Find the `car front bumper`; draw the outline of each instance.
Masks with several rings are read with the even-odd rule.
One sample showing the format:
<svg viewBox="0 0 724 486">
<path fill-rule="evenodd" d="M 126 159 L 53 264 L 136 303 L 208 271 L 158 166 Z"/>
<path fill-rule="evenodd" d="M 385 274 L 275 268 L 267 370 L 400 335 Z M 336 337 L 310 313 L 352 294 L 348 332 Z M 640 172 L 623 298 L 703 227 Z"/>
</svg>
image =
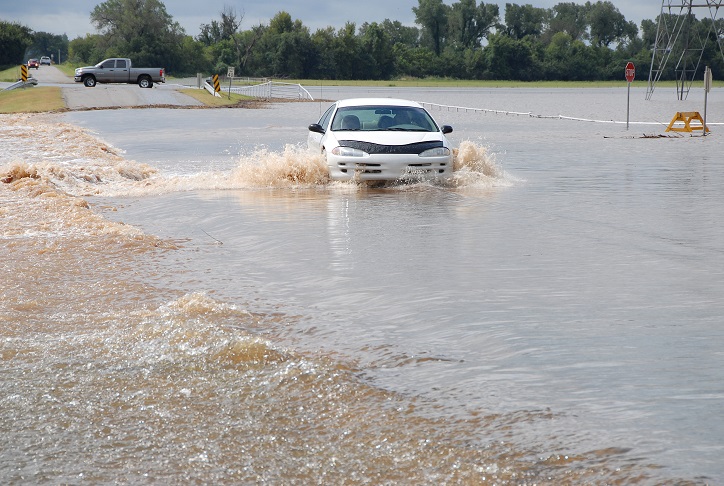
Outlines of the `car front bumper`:
<svg viewBox="0 0 724 486">
<path fill-rule="evenodd" d="M 327 162 L 331 180 L 385 181 L 406 180 L 442 180 L 452 177 L 453 171 L 453 156 L 425 157 L 420 157 L 414 154 L 395 155 L 385 154 L 377 154 L 364 157 L 337 156 L 327 153 Z"/>
</svg>

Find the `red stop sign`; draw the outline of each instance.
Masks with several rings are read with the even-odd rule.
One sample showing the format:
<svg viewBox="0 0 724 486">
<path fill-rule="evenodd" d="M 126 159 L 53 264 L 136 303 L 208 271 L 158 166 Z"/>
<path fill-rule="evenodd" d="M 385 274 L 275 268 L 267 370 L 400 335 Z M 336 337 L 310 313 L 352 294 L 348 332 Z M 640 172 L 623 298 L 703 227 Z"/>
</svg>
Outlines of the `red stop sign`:
<svg viewBox="0 0 724 486">
<path fill-rule="evenodd" d="M 629 61 L 626 65 L 625 70 L 625 77 L 626 81 L 630 83 L 634 80 L 635 76 L 635 67 L 633 63 Z"/>
</svg>

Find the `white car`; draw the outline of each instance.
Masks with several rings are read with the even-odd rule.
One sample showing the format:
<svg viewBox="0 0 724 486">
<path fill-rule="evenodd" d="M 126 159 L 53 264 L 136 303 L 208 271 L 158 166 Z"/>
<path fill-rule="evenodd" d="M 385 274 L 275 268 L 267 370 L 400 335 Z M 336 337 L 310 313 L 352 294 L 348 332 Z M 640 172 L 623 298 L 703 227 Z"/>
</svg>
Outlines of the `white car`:
<svg viewBox="0 0 724 486">
<path fill-rule="evenodd" d="M 51 65 L 51 59 L 47 56 L 42 56 L 40 59 L 40 65 Z"/>
<path fill-rule="evenodd" d="M 338 100 L 324 113 L 318 122 L 309 126 L 308 148 L 324 155 L 328 164 L 330 179 L 338 180 L 383 181 L 406 180 L 440 180 L 450 178 L 453 172 L 453 154 L 445 135 L 452 132 L 452 127 L 445 125 L 439 127 L 432 117 L 420 104 L 408 100 L 377 98 Z"/>
</svg>

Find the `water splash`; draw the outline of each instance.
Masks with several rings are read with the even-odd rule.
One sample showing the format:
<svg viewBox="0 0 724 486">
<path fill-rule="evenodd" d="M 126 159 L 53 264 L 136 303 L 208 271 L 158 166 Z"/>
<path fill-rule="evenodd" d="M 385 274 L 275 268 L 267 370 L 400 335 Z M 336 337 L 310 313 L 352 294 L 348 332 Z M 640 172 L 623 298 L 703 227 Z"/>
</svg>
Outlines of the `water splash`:
<svg viewBox="0 0 724 486">
<path fill-rule="evenodd" d="M 165 194 L 184 191 L 271 188 L 326 188 L 334 190 L 358 190 L 368 185 L 357 181 L 343 182 L 331 181 L 323 156 L 299 145 L 287 145 L 280 152 L 262 148 L 240 157 L 237 166 L 230 171 L 206 171 L 184 176 L 163 174 L 157 169 L 147 164 L 125 159 L 122 151 L 105 142 L 89 131 L 71 124 L 59 123 L 48 117 L 33 119 L 26 116 L 8 117 L 0 115 L 3 136 L 0 143 L 0 179 L 4 182 L 25 178 L 42 178 L 50 182 L 59 190 L 77 196 L 134 197 Z M 505 173 L 487 147 L 471 141 L 463 141 L 454 151 L 454 177 L 440 186 L 456 188 L 485 188 L 510 185 L 514 179 Z M 385 183 L 384 187 L 408 186 L 410 181 Z"/>
<path fill-rule="evenodd" d="M 448 184 L 454 187 L 483 187 L 508 186 L 515 180 L 507 174 L 498 163 L 495 156 L 487 147 L 471 141 L 463 141 L 455 151 L 453 179 Z"/>
<path fill-rule="evenodd" d="M 232 171 L 231 179 L 234 183 L 248 187 L 291 187 L 325 185 L 330 182 L 328 170 L 324 158 L 319 154 L 315 154 L 303 147 L 287 144 L 282 152 L 271 152 L 266 149 L 260 149 L 248 156 L 242 157 L 237 168 Z"/>
</svg>

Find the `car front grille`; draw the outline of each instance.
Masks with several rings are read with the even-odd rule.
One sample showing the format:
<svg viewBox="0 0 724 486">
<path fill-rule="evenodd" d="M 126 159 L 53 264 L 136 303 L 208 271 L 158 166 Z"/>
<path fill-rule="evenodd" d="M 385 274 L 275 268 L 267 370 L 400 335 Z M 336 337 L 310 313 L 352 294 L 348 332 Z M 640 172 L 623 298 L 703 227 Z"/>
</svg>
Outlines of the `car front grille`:
<svg viewBox="0 0 724 486">
<path fill-rule="evenodd" d="M 447 164 L 443 163 L 434 164 L 430 163 L 420 163 L 416 164 L 408 164 L 403 172 L 407 175 L 419 176 L 439 174 L 444 174 L 446 170 Z M 341 162 L 337 165 L 342 173 L 379 174 L 383 172 L 382 168 L 382 164 L 376 163 L 351 163 Z"/>
</svg>

